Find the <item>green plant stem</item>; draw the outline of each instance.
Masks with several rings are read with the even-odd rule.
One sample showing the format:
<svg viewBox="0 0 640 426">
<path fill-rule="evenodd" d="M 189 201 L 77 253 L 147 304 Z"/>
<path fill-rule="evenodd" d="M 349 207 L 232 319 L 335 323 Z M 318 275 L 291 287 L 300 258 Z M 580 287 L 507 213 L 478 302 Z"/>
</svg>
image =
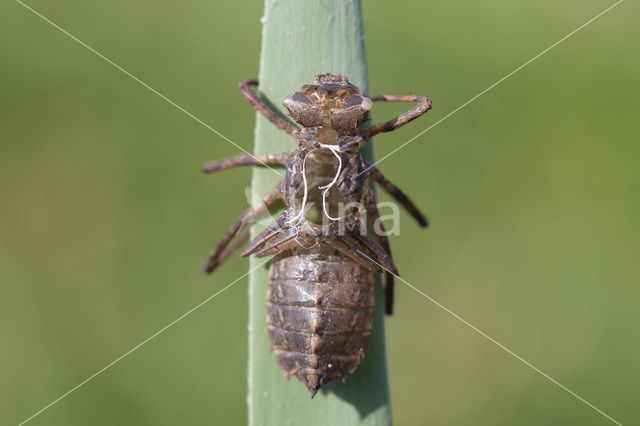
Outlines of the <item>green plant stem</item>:
<svg viewBox="0 0 640 426">
<path fill-rule="evenodd" d="M 391 417 L 384 337 L 383 293 L 379 279 L 376 284 L 376 317 L 373 334 L 364 359 L 356 372 L 344 383 L 335 380 L 324 386 L 312 401 L 307 389 L 295 377 L 287 381 L 270 352 L 265 320 L 265 305 L 268 270 L 265 266 L 253 272 L 249 280 L 249 342 L 248 401 L 249 425 L 285 425 L 289 424 L 322 425 L 391 425 Z M 281 101 L 287 95 L 312 82 L 315 75 L 328 72 L 345 75 L 367 95 L 368 81 L 360 1 L 354 0 L 266 0 L 259 76 L 260 80 L 259 93 L 268 104 L 285 114 Z M 255 153 L 260 154 L 295 150 L 295 144 L 290 136 L 275 127 L 258 114 L 256 128 Z M 269 169 L 256 167 L 253 173 L 253 194 L 265 194 L 282 178 Z M 370 159 L 374 159 L 371 141 L 364 153 Z M 264 226 L 257 224 L 252 228 L 253 236 L 257 234 Z M 251 258 L 250 268 L 256 267 L 260 260 Z"/>
</svg>

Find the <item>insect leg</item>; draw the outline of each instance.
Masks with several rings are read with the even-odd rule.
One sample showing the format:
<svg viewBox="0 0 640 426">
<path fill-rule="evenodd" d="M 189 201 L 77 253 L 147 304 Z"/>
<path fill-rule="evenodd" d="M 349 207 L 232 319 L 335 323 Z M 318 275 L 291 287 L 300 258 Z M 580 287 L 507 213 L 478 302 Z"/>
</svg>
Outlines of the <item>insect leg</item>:
<svg viewBox="0 0 640 426">
<path fill-rule="evenodd" d="M 232 250 L 227 248 L 240 229 L 249 221 L 255 218 L 265 211 L 278 200 L 282 198 L 282 192 L 283 184 L 281 181 L 272 191 L 259 202 L 248 208 L 227 230 L 211 253 L 203 269 L 207 273 L 211 273 L 220 263 L 226 259 Z M 234 244 L 233 247 L 239 246 L 239 244 Z M 243 235 L 241 239 L 245 237 Z"/>
<path fill-rule="evenodd" d="M 241 166 L 250 165 L 287 165 L 290 154 L 285 152 L 283 153 L 278 153 L 262 155 L 241 154 L 220 160 L 205 162 L 202 167 L 202 171 L 206 173 L 210 173 L 215 171 L 224 170 Z"/>
<path fill-rule="evenodd" d="M 252 106 L 278 128 L 281 129 L 290 134 L 299 129 L 298 128 L 285 120 L 265 104 L 253 90 L 250 86 L 257 86 L 259 82 L 257 79 L 251 79 L 249 80 L 244 80 L 239 84 L 238 89 L 245 98 L 249 101 Z"/>
<path fill-rule="evenodd" d="M 250 235 L 250 231 L 246 229 L 246 231 L 217 256 L 217 263 L 220 264 L 224 262 L 229 256 L 239 248 L 247 241 L 249 240 Z"/>
<path fill-rule="evenodd" d="M 423 96 L 409 95 L 402 95 L 391 94 L 387 95 L 379 95 L 372 98 L 373 101 L 400 102 L 416 102 L 419 104 L 411 109 L 395 118 L 386 122 L 370 126 L 366 131 L 369 137 L 370 137 L 382 132 L 386 132 L 394 130 L 402 126 L 419 117 L 425 113 L 431 108 L 432 104 L 431 100 Z"/>
<path fill-rule="evenodd" d="M 392 196 L 404 207 L 408 210 L 408 211 L 418 222 L 421 227 L 428 227 L 428 220 L 418 208 L 404 192 L 398 188 L 395 184 L 386 178 L 376 167 L 372 167 L 369 172 L 371 177 L 376 181 Z"/>
<path fill-rule="evenodd" d="M 367 208 L 367 215 L 379 242 L 382 247 L 387 253 L 392 260 L 393 260 L 389 242 L 384 225 L 380 219 L 380 214 L 377 205 L 377 201 L 372 190 Z M 391 315 L 393 312 L 394 294 L 394 275 L 385 270 L 385 310 L 386 314 Z M 376 229 L 376 223 L 378 224 Z"/>
</svg>

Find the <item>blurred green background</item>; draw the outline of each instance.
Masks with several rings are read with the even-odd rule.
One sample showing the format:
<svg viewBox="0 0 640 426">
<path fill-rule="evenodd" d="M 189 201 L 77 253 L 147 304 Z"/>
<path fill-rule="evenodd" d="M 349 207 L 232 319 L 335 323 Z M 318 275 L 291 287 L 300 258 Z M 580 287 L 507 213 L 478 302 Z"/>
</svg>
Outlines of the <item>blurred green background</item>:
<svg viewBox="0 0 640 426">
<path fill-rule="evenodd" d="M 395 259 L 404 278 L 622 423 L 631 424 L 640 419 L 639 308 L 640 183 L 638 134 L 640 105 L 638 5 L 627 1 L 380 164 L 380 168 L 425 209 L 433 227 L 420 231 L 403 212 L 400 236 L 392 239 Z M 17 424 L 246 271 L 247 260 L 234 258 L 209 278 L 199 272 L 207 253 L 228 225 L 246 206 L 244 191 L 250 180 L 249 168 L 206 177 L 199 172 L 201 162 L 238 154 L 235 148 L 15 2 L 6 1 L 0 17 L 1 72 L 0 97 L 0 424 Z M 399 131 L 375 138 L 380 158 L 613 3 L 605 0 L 412 2 L 364 2 L 364 18 L 372 93 L 409 92 L 431 96 L 435 107 L 427 116 Z M 262 1 L 101 2 L 31 0 L 29 5 L 249 151 L 252 146 L 255 113 L 236 91 L 237 81 L 258 75 Z M 394 421 L 399 425 L 605 425 L 608 420 L 399 282 L 396 314 L 386 322 Z M 34 419 L 32 425 L 109 425 L 240 424 L 246 422 L 247 293 L 243 280 Z M 376 122 L 401 110 L 386 104 L 375 109 Z"/>
</svg>

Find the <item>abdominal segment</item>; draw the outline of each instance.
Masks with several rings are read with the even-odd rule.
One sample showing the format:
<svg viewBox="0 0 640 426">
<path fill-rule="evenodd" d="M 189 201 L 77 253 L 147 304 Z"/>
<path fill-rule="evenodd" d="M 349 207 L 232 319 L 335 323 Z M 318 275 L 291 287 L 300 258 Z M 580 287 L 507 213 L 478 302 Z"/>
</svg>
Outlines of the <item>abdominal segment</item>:
<svg viewBox="0 0 640 426">
<path fill-rule="evenodd" d="M 321 243 L 310 249 L 301 248 L 276 256 L 270 268 L 270 280 L 267 292 L 267 322 L 270 344 L 276 360 L 287 377 L 294 375 L 307 386 L 313 396 L 322 385 L 334 378 L 346 379 L 359 365 L 369 340 L 373 324 L 375 301 L 374 272 L 338 253 L 327 244 Z"/>
</svg>

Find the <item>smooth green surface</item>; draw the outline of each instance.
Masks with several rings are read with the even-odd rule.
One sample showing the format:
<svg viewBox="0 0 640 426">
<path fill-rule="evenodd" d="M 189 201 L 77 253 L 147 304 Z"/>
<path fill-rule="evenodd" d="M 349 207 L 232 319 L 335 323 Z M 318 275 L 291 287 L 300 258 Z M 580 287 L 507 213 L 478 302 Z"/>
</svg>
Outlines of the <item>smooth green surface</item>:
<svg viewBox="0 0 640 426">
<path fill-rule="evenodd" d="M 627 426 L 640 419 L 639 339 L 640 161 L 639 3 L 628 0 L 381 163 L 379 167 L 425 210 L 433 225 L 422 231 L 403 212 L 400 233 L 391 239 L 401 276 Z M 13 426 L 248 270 L 248 260 L 232 258 L 210 278 L 199 271 L 212 245 L 247 204 L 244 193 L 252 178 L 249 167 L 204 177 L 199 170 L 201 162 L 238 154 L 235 148 L 16 3 L 8 0 L 0 6 L 0 422 Z M 606 0 L 516 2 L 463 0 L 456 2 L 407 0 L 402 2 L 367 1 L 362 5 L 372 94 L 414 92 L 432 97 L 435 109 L 400 131 L 375 138 L 379 159 L 610 5 Z M 253 146 L 255 114 L 236 90 L 238 80 L 258 76 L 263 1 L 103 2 L 33 0 L 30 5 L 248 150 Z M 385 321 L 393 416 L 396 425 L 608 425 L 605 419 L 399 282 L 395 314 Z M 33 425 L 179 425 L 246 424 L 247 296 L 246 278 L 33 420 Z M 390 117 L 407 106 L 376 105 L 375 121 Z"/>
<path fill-rule="evenodd" d="M 249 423 L 253 425 L 271 424 L 344 425 L 387 425 L 391 423 L 391 416 L 384 339 L 384 301 L 382 287 L 377 283 L 376 317 L 371 341 L 365 353 L 366 357 L 353 375 L 344 384 L 335 380 L 322 387 L 313 400 L 305 386 L 294 377 L 287 381 L 270 353 L 265 320 L 265 305 L 268 270 L 266 265 L 250 274 L 249 355 Z M 352 83 L 368 94 L 368 82 L 360 2 L 335 0 L 319 2 L 315 0 L 266 0 L 265 8 L 260 70 L 260 92 L 264 100 L 285 114 L 281 99 L 313 81 L 315 74 L 328 72 L 347 75 Z M 296 147 L 292 137 L 259 116 L 257 120 L 255 152 L 264 153 L 291 151 Z M 266 168 L 256 168 L 252 180 L 256 201 L 266 194 L 283 177 Z M 250 263 L 252 269 L 264 260 L 252 259 Z M 265 227 L 259 224 L 253 228 L 254 235 Z M 373 148 L 370 144 L 366 152 L 371 160 Z"/>
</svg>

